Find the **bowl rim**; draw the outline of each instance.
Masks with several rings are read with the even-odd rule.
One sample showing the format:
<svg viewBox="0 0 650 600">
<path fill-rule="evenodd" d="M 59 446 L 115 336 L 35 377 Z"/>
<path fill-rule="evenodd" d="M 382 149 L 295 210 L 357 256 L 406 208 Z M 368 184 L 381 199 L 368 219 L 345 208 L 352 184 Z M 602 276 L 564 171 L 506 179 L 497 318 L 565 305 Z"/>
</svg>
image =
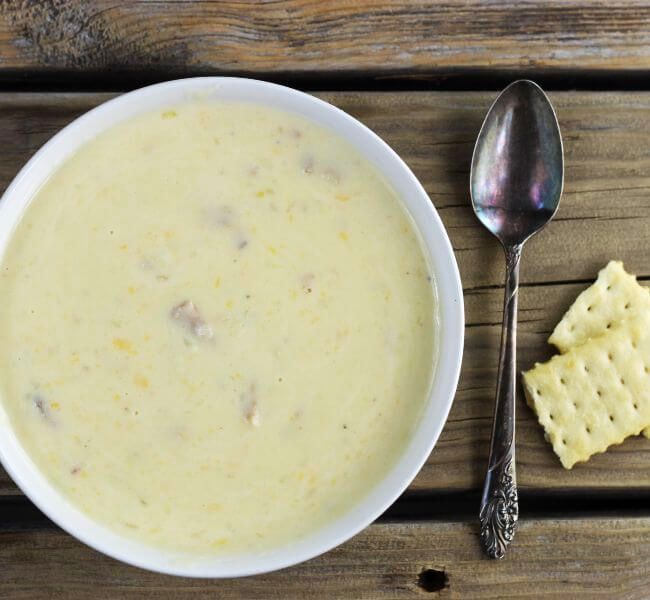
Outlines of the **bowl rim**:
<svg viewBox="0 0 650 600">
<path fill-rule="evenodd" d="M 406 164 L 389 145 L 365 125 L 340 109 L 318 98 L 281 85 L 253 79 L 230 77 L 195 77 L 164 82 L 144 87 L 110 99 L 75 119 L 44 144 L 17 174 L 0 199 L 0 262 L 15 227 L 40 186 L 54 172 L 81 146 L 104 130 L 136 114 L 196 98 L 248 101 L 299 114 L 342 135 L 383 172 L 418 232 L 436 284 L 439 319 L 438 354 L 431 387 L 422 416 L 402 454 L 381 481 L 348 512 L 301 540 L 269 551 L 226 556 L 192 557 L 154 548 L 124 537 L 88 517 L 51 484 L 31 460 L 17 438 L 0 401 L 0 462 L 25 495 L 46 515 L 64 530 L 92 548 L 128 564 L 160 573 L 183 576 L 221 578 L 261 574 L 297 564 L 326 552 L 346 541 L 364 529 L 389 507 L 410 484 L 425 463 L 445 424 L 456 392 L 462 359 L 464 335 L 464 315 L 462 285 L 452 246 L 441 220 L 425 190 Z"/>
</svg>

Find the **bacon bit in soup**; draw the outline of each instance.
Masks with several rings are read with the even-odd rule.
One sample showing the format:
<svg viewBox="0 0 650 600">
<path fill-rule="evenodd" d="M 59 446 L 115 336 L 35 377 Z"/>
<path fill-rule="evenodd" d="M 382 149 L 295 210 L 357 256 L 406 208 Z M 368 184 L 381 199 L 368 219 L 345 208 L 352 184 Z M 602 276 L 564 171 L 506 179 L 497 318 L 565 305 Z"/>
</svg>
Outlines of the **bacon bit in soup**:
<svg viewBox="0 0 650 600">
<path fill-rule="evenodd" d="M 40 395 L 36 394 L 35 393 L 32 397 L 33 402 L 37 409 L 38 409 L 42 416 L 47 416 L 45 401 Z"/>
<path fill-rule="evenodd" d="M 54 423 L 51 413 L 51 408 L 49 403 L 46 398 L 39 393 L 33 393 L 31 396 L 32 403 L 42 418 L 49 423 L 52 424 Z"/>
<path fill-rule="evenodd" d="M 213 331 L 209 324 L 203 319 L 199 311 L 192 301 L 187 300 L 183 302 L 172 309 L 171 313 L 171 317 L 197 337 L 204 339 L 213 339 Z"/>
<path fill-rule="evenodd" d="M 257 427 L 260 425 L 260 416 L 258 406 L 256 384 L 252 383 L 247 391 L 241 394 L 240 398 L 242 407 L 242 414 L 245 420 L 252 426 Z"/>
</svg>

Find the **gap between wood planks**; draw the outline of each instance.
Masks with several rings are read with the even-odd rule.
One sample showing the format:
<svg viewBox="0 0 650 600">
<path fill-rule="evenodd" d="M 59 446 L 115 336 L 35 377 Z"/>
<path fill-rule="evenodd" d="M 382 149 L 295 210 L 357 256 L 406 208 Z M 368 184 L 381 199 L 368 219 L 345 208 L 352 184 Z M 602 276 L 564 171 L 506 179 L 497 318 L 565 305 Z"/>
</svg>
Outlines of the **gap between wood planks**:
<svg viewBox="0 0 650 600">
<path fill-rule="evenodd" d="M 650 488 L 617 488 L 605 490 L 568 489 L 546 490 L 519 489 L 520 519 L 569 519 L 607 517 L 628 518 L 650 516 Z M 378 522 L 432 521 L 441 522 L 476 522 L 480 498 L 480 490 L 469 491 L 427 492 L 408 491 L 378 518 Z M 8 531 L 50 529 L 58 527 L 24 496 L 10 496 L 0 498 L 0 532 Z"/>
<path fill-rule="evenodd" d="M 48 92 L 128 91 L 156 83 L 182 78 L 208 76 L 250 77 L 280 84 L 310 92 L 329 91 L 385 91 L 389 92 L 412 91 L 498 91 L 516 79 L 532 79 L 549 91 L 650 91 L 650 70 L 632 70 L 628 71 L 580 69 L 572 70 L 542 70 L 538 69 L 496 70 L 459 69 L 432 71 L 405 70 L 374 73 L 358 71 L 312 73 L 306 72 L 291 72 L 262 74 L 243 71 L 224 71 L 200 69 L 158 69 L 154 66 L 141 70 L 106 70 L 78 72 L 74 70 L 45 69 L 27 70 L 0 69 L 0 92 L 21 91 Z"/>
</svg>

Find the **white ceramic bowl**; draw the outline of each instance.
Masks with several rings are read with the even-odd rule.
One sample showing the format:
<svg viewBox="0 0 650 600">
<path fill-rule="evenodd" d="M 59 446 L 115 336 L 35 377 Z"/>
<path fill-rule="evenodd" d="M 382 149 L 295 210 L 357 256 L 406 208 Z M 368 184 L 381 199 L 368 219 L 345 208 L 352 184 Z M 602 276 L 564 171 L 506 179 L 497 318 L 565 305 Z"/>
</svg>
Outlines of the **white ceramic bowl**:
<svg viewBox="0 0 650 600">
<path fill-rule="evenodd" d="M 7 415 L 0 403 L 0 461 L 19 487 L 47 516 L 68 532 L 95 549 L 130 564 L 156 571 L 177 575 L 211 577 L 234 577 L 276 570 L 316 556 L 344 542 L 375 520 L 407 487 L 424 463 L 435 444 L 445 423 L 455 394 L 462 356 L 464 325 L 462 291 L 459 274 L 451 245 L 441 222 L 424 189 L 406 165 L 392 149 L 369 129 L 342 111 L 312 96 L 285 87 L 254 80 L 216 77 L 179 80 L 151 86 L 118 97 L 90 111 L 66 127 L 39 150 L 20 172 L 6 191 L 0 203 L 0 257 L 4 252 L 13 230 L 31 199 L 46 179 L 78 148 L 104 130 L 139 113 L 197 98 L 256 102 L 299 114 L 338 133 L 352 144 L 383 173 L 395 190 L 416 224 L 424 244 L 437 288 L 440 314 L 439 333 L 439 354 L 430 395 L 421 421 L 405 451 L 385 478 L 356 506 L 346 514 L 315 533 L 288 546 L 257 554 L 195 559 L 150 547 L 122 537 L 84 515 L 54 488 L 40 472 L 23 449 L 11 428 Z"/>
</svg>

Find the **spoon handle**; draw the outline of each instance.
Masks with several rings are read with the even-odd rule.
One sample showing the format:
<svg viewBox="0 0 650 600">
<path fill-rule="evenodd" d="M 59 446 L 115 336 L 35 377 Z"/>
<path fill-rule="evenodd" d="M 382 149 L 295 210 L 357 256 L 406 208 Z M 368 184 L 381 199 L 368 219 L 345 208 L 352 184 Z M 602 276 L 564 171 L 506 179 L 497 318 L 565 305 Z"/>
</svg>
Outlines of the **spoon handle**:
<svg viewBox="0 0 650 600">
<path fill-rule="evenodd" d="M 519 267 L 522 244 L 505 245 L 506 265 L 505 299 L 501 346 L 497 380 L 495 409 L 487 475 L 485 480 L 480 512 L 480 537 L 484 550 L 489 557 L 498 559 L 503 558 L 508 545 L 513 539 L 518 516 L 518 500 L 515 469 L 515 407 L 517 302 L 519 278 Z"/>
</svg>

